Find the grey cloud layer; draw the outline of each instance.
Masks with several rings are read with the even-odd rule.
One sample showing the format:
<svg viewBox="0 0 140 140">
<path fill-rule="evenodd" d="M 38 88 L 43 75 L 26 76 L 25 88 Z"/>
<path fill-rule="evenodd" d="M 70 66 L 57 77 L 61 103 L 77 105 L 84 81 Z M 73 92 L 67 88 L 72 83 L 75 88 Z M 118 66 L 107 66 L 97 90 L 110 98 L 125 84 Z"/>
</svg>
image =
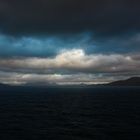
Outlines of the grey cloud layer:
<svg viewBox="0 0 140 140">
<path fill-rule="evenodd" d="M 130 76 L 126 75 L 125 76 L 123 75 L 118 76 L 114 75 L 110 75 L 94 74 L 67 74 L 47 74 L 27 74 L 11 72 L 4 72 L 0 71 L 0 79 L 1 83 L 15 85 L 35 85 L 37 86 L 42 85 L 57 84 L 61 85 L 70 84 L 82 84 L 80 83 L 89 84 L 100 84 L 115 81 L 113 80 L 118 80 L 127 78 Z"/>
<path fill-rule="evenodd" d="M 73 72 L 78 73 L 82 72 L 87 73 L 106 73 L 129 72 L 134 73 L 139 71 L 140 69 L 140 64 L 139 59 L 140 55 L 138 54 L 112 54 L 108 55 L 102 54 L 91 54 L 89 55 L 85 53 L 82 49 L 74 49 L 70 50 L 64 50 L 62 51 L 53 58 L 26 58 L 0 59 L 0 68 L 1 70 L 18 72 L 29 73 L 29 72 L 36 73 L 57 73 L 63 71 L 69 72 L 69 73 Z"/>
</svg>

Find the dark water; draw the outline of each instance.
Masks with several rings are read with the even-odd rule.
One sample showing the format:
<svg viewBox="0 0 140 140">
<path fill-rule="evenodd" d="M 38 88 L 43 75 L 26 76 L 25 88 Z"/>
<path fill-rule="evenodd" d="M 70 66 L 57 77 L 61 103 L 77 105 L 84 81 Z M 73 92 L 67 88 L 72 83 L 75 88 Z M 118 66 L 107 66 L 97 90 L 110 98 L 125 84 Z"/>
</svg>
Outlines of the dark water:
<svg viewBox="0 0 140 140">
<path fill-rule="evenodd" d="M 51 140 L 116 140 L 139 140 L 140 138 L 140 88 L 77 88 L 73 89 L 69 88 L 48 88 L 50 89 L 38 90 L 32 91 L 34 90 L 4 92 L 0 91 L 0 140 L 24 140 L 28 139 Z"/>
</svg>

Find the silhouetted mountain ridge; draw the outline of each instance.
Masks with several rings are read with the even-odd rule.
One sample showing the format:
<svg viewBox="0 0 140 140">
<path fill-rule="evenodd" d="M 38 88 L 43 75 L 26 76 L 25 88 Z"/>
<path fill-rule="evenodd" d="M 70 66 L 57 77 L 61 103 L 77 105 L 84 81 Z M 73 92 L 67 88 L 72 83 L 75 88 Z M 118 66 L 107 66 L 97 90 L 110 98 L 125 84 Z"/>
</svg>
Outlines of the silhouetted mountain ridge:
<svg viewBox="0 0 140 140">
<path fill-rule="evenodd" d="M 125 80 L 121 80 L 117 81 L 107 84 L 107 85 L 114 86 L 140 86 L 140 77 L 132 77 L 130 78 Z"/>
<path fill-rule="evenodd" d="M 6 84 L 4 84 L 0 83 L 0 88 L 5 87 L 10 87 L 10 85 Z"/>
</svg>

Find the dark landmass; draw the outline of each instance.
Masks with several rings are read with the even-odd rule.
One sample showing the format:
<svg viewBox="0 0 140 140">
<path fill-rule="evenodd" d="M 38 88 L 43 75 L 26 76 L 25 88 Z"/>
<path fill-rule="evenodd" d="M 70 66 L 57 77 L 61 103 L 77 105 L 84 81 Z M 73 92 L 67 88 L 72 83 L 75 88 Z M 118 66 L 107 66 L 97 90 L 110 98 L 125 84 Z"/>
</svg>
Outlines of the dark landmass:
<svg viewBox="0 0 140 140">
<path fill-rule="evenodd" d="M 124 80 L 116 81 L 108 84 L 106 85 L 113 86 L 140 86 L 140 77 L 133 77 L 126 80 Z"/>
<path fill-rule="evenodd" d="M 10 87 L 10 85 L 4 84 L 0 84 L 0 88 L 9 87 Z"/>
</svg>

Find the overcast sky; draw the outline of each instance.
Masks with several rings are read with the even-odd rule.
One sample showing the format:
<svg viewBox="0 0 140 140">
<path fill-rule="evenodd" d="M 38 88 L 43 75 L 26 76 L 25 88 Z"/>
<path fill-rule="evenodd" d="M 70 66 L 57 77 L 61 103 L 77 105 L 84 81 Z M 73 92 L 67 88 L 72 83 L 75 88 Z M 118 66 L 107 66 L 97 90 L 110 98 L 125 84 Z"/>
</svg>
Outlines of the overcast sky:
<svg viewBox="0 0 140 140">
<path fill-rule="evenodd" d="M 140 1 L 136 0 L 0 0 L 0 83 L 13 84 L 59 84 L 77 84 L 81 83 L 90 84 L 105 83 L 134 76 L 140 76 Z"/>
</svg>

